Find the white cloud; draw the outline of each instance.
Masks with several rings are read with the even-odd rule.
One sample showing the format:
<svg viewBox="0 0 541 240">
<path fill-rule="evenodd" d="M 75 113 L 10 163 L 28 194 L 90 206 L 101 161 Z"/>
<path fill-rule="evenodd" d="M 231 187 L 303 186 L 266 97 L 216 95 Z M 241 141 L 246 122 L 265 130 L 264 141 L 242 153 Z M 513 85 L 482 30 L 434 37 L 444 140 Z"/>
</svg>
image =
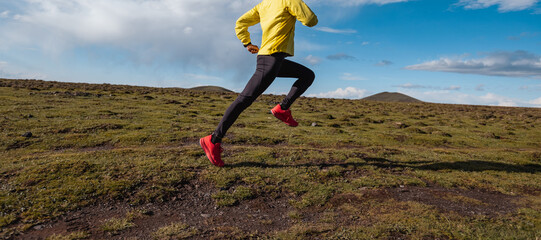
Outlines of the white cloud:
<svg viewBox="0 0 541 240">
<path fill-rule="evenodd" d="M 388 60 L 383 60 L 374 65 L 379 66 L 386 66 L 391 65 L 394 63 Z"/>
<path fill-rule="evenodd" d="M 198 82 L 205 81 L 211 81 L 215 82 L 218 81 L 222 81 L 223 79 L 219 77 L 206 75 L 196 74 L 186 73 L 188 74 L 184 74 L 184 79 Z"/>
<path fill-rule="evenodd" d="M 460 6 L 464 6 L 464 8 L 469 9 L 481 9 L 486 8 L 497 5 L 500 12 L 518 11 L 528 9 L 534 7 L 540 0 L 460 0 L 456 5 Z"/>
<path fill-rule="evenodd" d="M 184 33 L 187 35 L 188 35 L 192 34 L 193 30 L 193 28 L 192 28 L 188 26 L 189 27 L 185 27 L 184 29 Z"/>
<path fill-rule="evenodd" d="M 88 47 L 102 47 L 125 54 L 134 62 L 149 64 L 159 61 L 165 61 L 215 69 L 236 69 L 251 56 L 245 53 L 241 43 L 234 34 L 234 25 L 237 18 L 256 4 L 258 0 L 240 0 L 228 1 L 206 0 L 139 0 L 135 1 L 121 0 L 117 1 L 101 0 L 22 0 L 17 11 L 17 19 L 0 26 L 1 37 L 0 48 L 8 49 L 30 47 L 39 49 L 43 53 L 57 56 L 74 49 Z"/>
<path fill-rule="evenodd" d="M 484 84 L 480 84 L 476 86 L 475 90 L 478 91 L 484 91 L 485 89 L 484 90 L 485 85 Z"/>
<path fill-rule="evenodd" d="M 17 67 L 11 66 L 8 62 L 4 61 L 0 61 L 0 78 L 17 79 L 44 79 L 48 76 L 47 75 L 37 72 L 25 70 L 23 70 Z"/>
<path fill-rule="evenodd" d="M 364 42 L 362 42 L 361 45 L 364 46 L 368 45 L 371 43 L 366 41 Z"/>
<path fill-rule="evenodd" d="M 464 59 L 464 57 L 452 58 L 443 57 L 438 60 L 430 61 L 415 65 L 405 67 L 405 69 L 414 70 L 463 73 L 466 74 L 473 74 L 493 76 L 518 77 L 531 78 L 541 78 L 541 56 L 524 51 L 517 51 L 513 52 L 494 52 L 486 54 L 485 58 L 473 59 Z"/>
<path fill-rule="evenodd" d="M 356 57 L 343 53 L 339 53 L 335 54 L 327 56 L 327 59 L 332 60 L 343 60 L 356 61 L 357 59 Z"/>
<path fill-rule="evenodd" d="M 485 94 L 487 95 L 481 96 L 479 97 L 482 102 L 486 102 L 492 105 L 503 106 L 518 106 L 518 104 L 516 100 L 506 97 L 490 93 Z"/>
<path fill-rule="evenodd" d="M 445 90 L 450 90 L 457 91 L 461 89 L 461 86 L 455 85 L 450 86 L 443 89 Z"/>
<path fill-rule="evenodd" d="M 354 87 L 346 87 L 345 89 L 339 88 L 337 90 L 323 93 L 315 94 L 311 94 L 307 96 L 311 97 L 330 98 L 351 99 L 359 99 L 364 97 L 367 96 L 368 91 L 363 89 L 358 89 Z"/>
<path fill-rule="evenodd" d="M 415 84 L 409 83 L 404 83 L 406 84 L 396 85 L 394 86 L 396 87 L 408 89 L 414 89 L 425 88 L 429 88 L 429 87 L 422 85 Z"/>
<path fill-rule="evenodd" d="M 303 52 L 301 51 L 310 52 L 323 50 L 329 47 L 322 45 L 300 38 L 301 39 L 295 39 L 295 52 Z"/>
<path fill-rule="evenodd" d="M 530 101 L 529 102 L 529 103 L 538 107 L 541 107 L 541 97 Z"/>
<path fill-rule="evenodd" d="M 47 78 L 47 75 L 45 74 L 33 72 L 7 72 L 0 69 L 0 78 L 13 79 L 37 79 L 42 80 Z"/>
<path fill-rule="evenodd" d="M 6 10 L 6 11 L 1 12 L 0 14 L 0 18 L 8 18 L 9 16 L 9 14 L 10 12 Z"/>
<path fill-rule="evenodd" d="M 415 98 L 428 102 L 441 103 L 475 105 L 503 106 L 518 106 L 527 107 L 532 106 L 532 104 L 521 100 L 498 95 L 493 93 L 489 93 L 480 96 L 462 93 L 454 91 L 446 90 L 423 91 L 409 90 L 405 90 L 404 94 L 406 94 Z"/>
<path fill-rule="evenodd" d="M 522 32 L 522 33 L 516 36 L 510 36 L 506 38 L 510 40 L 516 41 L 528 38 L 532 38 L 538 36 L 539 34 L 539 32 Z"/>
<path fill-rule="evenodd" d="M 519 90 L 524 90 L 537 91 L 541 91 L 541 84 L 537 85 L 524 85 L 520 87 L 519 86 Z"/>
<path fill-rule="evenodd" d="M 349 73 L 343 73 L 341 77 L 342 80 L 351 81 L 359 81 L 366 80 L 365 78 Z"/>
<path fill-rule="evenodd" d="M 136 67 L 142 66 L 171 65 L 183 67 L 191 71 L 192 67 L 207 72 L 231 71 L 232 75 L 243 76 L 252 73 L 246 65 L 255 63 L 252 55 L 246 52 L 234 32 L 234 26 L 237 18 L 260 2 L 260 0 L 129 0 L 19 0 L 10 11 L 0 10 L 0 19 L 6 17 L 11 19 L 0 24 L 0 50 L 11 51 L 15 54 L 21 49 L 36 49 L 36 55 L 41 55 L 45 59 L 62 59 L 77 51 L 89 52 L 98 63 L 101 59 L 109 60 L 112 54 L 121 59 L 127 59 L 122 64 L 132 64 Z M 353 5 L 376 4 L 380 5 L 406 1 L 404 0 L 305 0 L 310 5 L 348 7 Z M 297 38 L 296 45 L 298 52 L 322 49 L 328 47 L 310 43 L 304 44 L 303 38 Z M 320 31 L 349 34 L 358 32 L 352 29 L 337 29 L 321 27 Z M 250 30 L 256 42 L 260 36 L 260 27 L 252 27 Z M 313 56 L 309 62 L 316 64 L 323 60 Z"/>
<path fill-rule="evenodd" d="M 322 59 L 318 57 L 312 55 L 308 55 L 308 56 L 304 58 L 305 61 L 311 65 L 317 65 L 321 63 L 322 61 Z"/>
<path fill-rule="evenodd" d="M 397 87 L 405 89 L 423 89 L 446 90 L 457 91 L 461 89 L 463 87 L 456 85 L 452 85 L 448 87 L 443 87 L 445 88 L 440 87 L 425 85 L 414 84 L 410 83 L 405 83 L 407 84 L 396 85 L 393 87 Z"/>
<path fill-rule="evenodd" d="M 316 30 L 329 33 L 346 34 L 350 34 L 357 33 L 357 31 L 352 29 L 335 29 L 327 27 L 315 27 L 315 31 Z"/>
</svg>

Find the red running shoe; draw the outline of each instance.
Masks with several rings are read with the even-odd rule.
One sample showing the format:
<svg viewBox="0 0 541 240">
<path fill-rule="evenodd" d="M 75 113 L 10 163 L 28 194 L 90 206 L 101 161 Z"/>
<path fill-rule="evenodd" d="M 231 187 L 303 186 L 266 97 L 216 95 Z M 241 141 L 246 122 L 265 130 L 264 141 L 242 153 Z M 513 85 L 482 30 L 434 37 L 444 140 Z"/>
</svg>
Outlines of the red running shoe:
<svg viewBox="0 0 541 240">
<path fill-rule="evenodd" d="M 211 141 L 212 135 L 210 135 L 200 139 L 200 144 L 206 154 L 206 155 L 212 164 L 219 167 L 223 167 L 225 165 L 223 161 L 221 159 L 221 154 L 223 150 L 220 143 L 213 144 Z"/>
<path fill-rule="evenodd" d="M 298 122 L 295 121 L 292 116 L 291 113 L 290 109 L 286 110 L 282 110 L 280 105 L 279 104 L 272 109 L 271 108 L 271 112 L 274 116 L 288 125 L 292 127 L 294 127 L 298 126 Z"/>
</svg>

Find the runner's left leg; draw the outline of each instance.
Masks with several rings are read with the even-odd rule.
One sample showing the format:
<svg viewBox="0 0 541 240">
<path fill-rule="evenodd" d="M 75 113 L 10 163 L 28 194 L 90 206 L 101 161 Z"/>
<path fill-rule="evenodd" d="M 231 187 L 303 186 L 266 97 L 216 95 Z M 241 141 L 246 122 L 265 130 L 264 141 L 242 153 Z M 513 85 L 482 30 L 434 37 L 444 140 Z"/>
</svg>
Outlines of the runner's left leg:
<svg viewBox="0 0 541 240">
<path fill-rule="evenodd" d="M 261 55 L 257 56 L 257 69 L 243 90 L 233 103 L 229 106 L 213 134 L 219 143 L 228 130 L 233 124 L 241 113 L 247 108 L 269 87 L 276 77 L 285 59 L 286 53 L 278 53 L 271 55 Z"/>
<path fill-rule="evenodd" d="M 295 100 L 303 94 L 311 85 L 315 79 L 315 75 L 313 71 L 306 67 L 302 65 L 292 61 L 288 60 L 284 60 L 281 67 L 279 73 L 278 71 L 277 77 L 298 78 L 298 80 L 294 83 L 287 96 L 283 100 L 281 104 L 280 104 L 283 110 L 287 110 Z"/>
</svg>

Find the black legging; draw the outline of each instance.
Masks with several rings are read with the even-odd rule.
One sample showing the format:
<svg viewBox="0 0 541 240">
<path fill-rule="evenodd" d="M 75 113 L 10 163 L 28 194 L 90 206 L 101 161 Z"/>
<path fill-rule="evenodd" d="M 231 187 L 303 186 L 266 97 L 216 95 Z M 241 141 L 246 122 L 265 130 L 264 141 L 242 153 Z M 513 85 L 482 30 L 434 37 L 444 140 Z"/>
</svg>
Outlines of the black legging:
<svg viewBox="0 0 541 240">
<path fill-rule="evenodd" d="M 287 53 L 276 53 L 271 55 L 261 55 L 257 56 L 257 69 L 247 84 L 245 88 L 236 99 L 228 108 L 213 135 L 219 140 L 224 137 L 229 128 L 231 127 L 241 113 L 248 107 L 269 87 L 276 77 L 299 78 L 293 85 L 290 91 L 280 104 L 283 109 L 288 109 L 293 102 L 307 90 L 314 80 L 315 76 L 312 70 L 302 65 L 285 59 Z"/>
</svg>

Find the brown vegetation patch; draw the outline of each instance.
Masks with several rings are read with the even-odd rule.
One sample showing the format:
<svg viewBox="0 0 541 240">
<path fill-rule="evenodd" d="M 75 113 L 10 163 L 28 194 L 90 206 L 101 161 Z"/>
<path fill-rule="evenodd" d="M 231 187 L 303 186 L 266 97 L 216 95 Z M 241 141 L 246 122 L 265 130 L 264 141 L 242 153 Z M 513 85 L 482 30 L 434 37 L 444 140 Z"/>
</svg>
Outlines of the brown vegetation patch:
<svg viewBox="0 0 541 240">
<path fill-rule="evenodd" d="M 332 221 L 342 226 L 355 226 L 364 225 L 366 226 L 374 224 L 372 218 L 359 218 L 372 210 L 374 202 L 384 202 L 392 199 L 401 202 L 416 202 L 432 206 L 436 209 L 442 212 L 453 212 L 466 217 L 480 216 L 495 217 L 516 212 L 520 206 L 518 206 L 518 201 L 522 198 L 519 196 L 511 196 L 496 192 L 477 190 L 449 189 L 440 187 L 421 187 L 403 186 L 398 188 L 376 189 L 361 188 L 357 193 L 349 193 L 337 194 L 330 199 L 325 206 L 315 212 L 302 212 L 303 220 L 316 221 L 320 221 L 325 218 L 325 211 L 332 211 Z M 406 205 L 397 205 L 393 209 L 397 211 L 406 211 Z"/>
<path fill-rule="evenodd" d="M 86 128 L 80 131 L 80 132 L 85 133 L 87 133 L 99 131 L 104 131 L 122 129 L 124 126 L 125 125 L 117 124 L 103 123 L 105 124 L 100 124 L 92 127 Z M 79 132 L 78 130 L 77 132 Z"/>
<path fill-rule="evenodd" d="M 472 190 L 456 189 L 450 189 L 439 187 L 420 187 L 407 186 L 400 188 L 391 188 L 383 190 L 387 192 L 393 198 L 400 201 L 414 201 L 433 206 L 442 211 L 455 212 L 461 215 L 467 216 L 478 215 L 494 216 L 506 214 L 516 211 L 518 207 L 514 202 L 520 198 L 519 196 L 513 196 L 507 195 L 497 192 L 493 192 L 477 189 Z"/>
<path fill-rule="evenodd" d="M 123 239 L 136 237 L 146 239 L 159 229 L 174 223 L 184 223 L 197 232 L 193 239 L 208 239 L 233 235 L 237 236 L 246 235 L 258 236 L 288 229 L 291 224 L 287 214 L 292 208 L 288 203 L 288 198 L 279 196 L 274 198 L 262 195 L 254 199 L 240 202 L 238 205 L 230 207 L 217 207 L 211 196 L 216 190 L 206 182 L 193 181 L 182 187 L 177 195 L 168 201 L 161 203 L 150 203 L 139 206 L 132 206 L 128 203 L 123 202 L 111 203 L 103 203 L 68 213 L 51 222 L 34 226 L 24 233 L 16 236 L 16 239 L 43 239 L 54 234 L 66 234 L 79 231 L 87 232 L 92 238 L 99 239 L 111 238 L 116 239 Z M 143 215 L 132 220 L 135 226 L 115 233 L 103 231 L 102 225 L 108 220 L 114 218 L 123 218 L 128 213 L 134 211 L 144 212 Z"/>
<path fill-rule="evenodd" d="M 455 212 L 463 216 L 484 215 L 492 217 L 515 212 L 519 206 L 514 203 L 522 197 L 518 196 L 511 196 L 500 193 L 481 190 L 450 189 L 439 187 L 424 187 L 404 186 L 398 188 L 376 189 L 361 189 L 358 194 L 348 193 L 335 195 L 327 202 L 327 207 L 333 208 L 337 208 L 345 204 L 353 206 L 362 212 L 364 208 L 369 206 L 365 203 L 370 200 L 377 200 L 394 199 L 400 201 L 413 201 L 433 206 L 441 211 L 450 212 Z"/>
<path fill-rule="evenodd" d="M 29 146 L 33 143 L 32 142 L 23 140 L 16 140 L 16 141 L 12 143 L 7 146 L 6 146 L 5 150 L 11 150 L 15 149 L 24 148 Z"/>
</svg>

